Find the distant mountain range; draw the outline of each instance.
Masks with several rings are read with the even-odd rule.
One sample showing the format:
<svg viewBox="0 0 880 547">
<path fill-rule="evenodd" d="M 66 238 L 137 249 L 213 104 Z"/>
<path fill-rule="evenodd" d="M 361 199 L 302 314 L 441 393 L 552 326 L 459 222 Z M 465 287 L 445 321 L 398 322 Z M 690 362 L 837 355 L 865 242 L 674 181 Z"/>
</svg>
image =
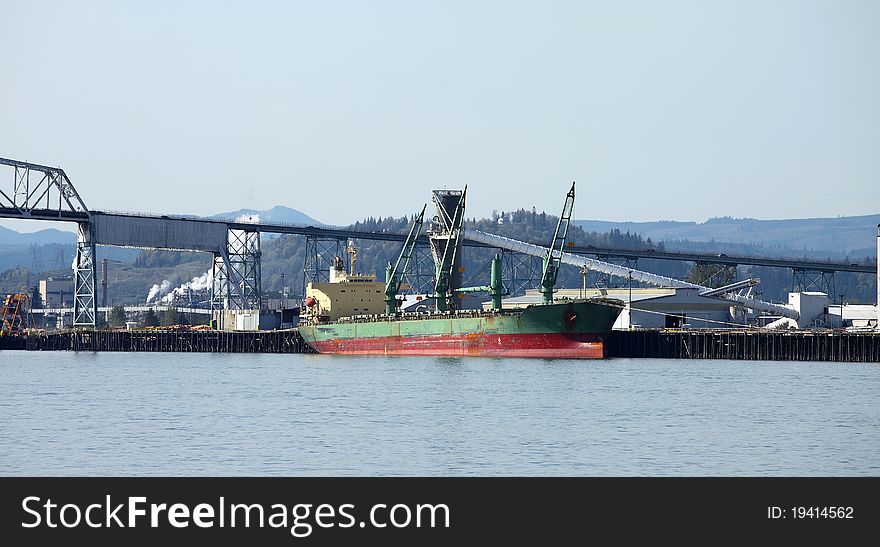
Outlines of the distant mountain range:
<svg viewBox="0 0 880 547">
<path fill-rule="evenodd" d="M 762 246 L 775 253 L 787 250 L 798 252 L 804 250 L 875 255 L 876 251 L 877 226 L 880 221 L 880 214 L 872 215 L 832 218 L 765 220 L 725 217 L 713 218 L 701 223 L 672 221 L 642 222 L 619 222 L 595 220 L 578 220 L 572 221 L 586 231 L 605 232 L 615 229 L 625 232 L 638 233 L 654 242 L 674 242 L 678 241 L 731 243 Z"/>
<path fill-rule="evenodd" d="M 29 246 L 32 244 L 42 245 L 49 244 L 72 244 L 76 242 L 77 237 L 75 233 L 60 230 L 52 228 L 30 233 L 21 233 L 9 228 L 0 226 L 0 245 Z"/>
</svg>

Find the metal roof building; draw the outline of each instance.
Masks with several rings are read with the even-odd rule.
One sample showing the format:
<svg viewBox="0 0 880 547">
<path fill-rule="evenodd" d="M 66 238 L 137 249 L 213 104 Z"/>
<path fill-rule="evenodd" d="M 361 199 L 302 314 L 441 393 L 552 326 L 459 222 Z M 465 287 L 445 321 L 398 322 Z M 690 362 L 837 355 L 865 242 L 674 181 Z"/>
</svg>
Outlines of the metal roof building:
<svg viewBox="0 0 880 547">
<path fill-rule="evenodd" d="M 698 288 L 623 288 L 619 289 L 563 289 L 556 291 L 555 298 L 571 298 L 605 296 L 620 300 L 622 309 L 621 313 L 614 325 L 614 329 L 643 328 L 721 328 L 742 325 L 745 321 L 745 315 L 735 303 L 717 298 L 700 296 Z M 503 307 L 508 308 L 521 307 L 541 302 L 541 294 L 536 290 L 528 292 L 524 295 L 503 300 Z"/>
</svg>

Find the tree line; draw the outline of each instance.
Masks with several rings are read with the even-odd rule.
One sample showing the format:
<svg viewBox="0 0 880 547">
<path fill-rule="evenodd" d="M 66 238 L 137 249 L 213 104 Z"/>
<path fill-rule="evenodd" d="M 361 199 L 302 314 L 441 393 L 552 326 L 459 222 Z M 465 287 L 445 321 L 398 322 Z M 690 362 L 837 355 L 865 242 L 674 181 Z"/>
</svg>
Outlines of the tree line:
<svg viewBox="0 0 880 547">
<path fill-rule="evenodd" d="M 156 314 L 154 310 L 150 309 L 145 312 L 138 314 L 137 322 L 139 327 L 149 327 L 166 326 L 185 325 L 189 324 L 189 320 L 185 314 L 181 313 L 175 308 L 171 307 L 166 309 L 160 314 Z M 115 328 L 124 327 L 129 320 L 127 313 L 122 306 L 113 306 L 107 313 L 105 324 L 99 326 L 107 326 Z"/>
</svg>

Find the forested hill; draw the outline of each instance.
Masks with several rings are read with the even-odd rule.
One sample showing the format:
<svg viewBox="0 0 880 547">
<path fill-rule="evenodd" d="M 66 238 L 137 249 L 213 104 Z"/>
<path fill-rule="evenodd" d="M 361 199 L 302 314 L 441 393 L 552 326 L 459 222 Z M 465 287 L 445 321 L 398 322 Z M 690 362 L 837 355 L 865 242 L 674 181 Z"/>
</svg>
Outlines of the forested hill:
<svg viewBox="0 0 880 547">
<path fill-rule="evenodd" d="M 538 213 L 534 210 L 519 209 L 518 211 L 495 213 L 492 218 L 482 219 L 466 219 L 465 226 L 489 233 L 538 244 L 548 245 L 553 238 L 559 217 L 542 212 Z M 634 249 L 657 248 L 649 239 L 645 240 L 638 234 L 613 229 L 607 232 L 587 231 L 571 222 L 567 239 L 578 245 L 592 245 L 596 247 L 610 247 L 620 249 Z M 381 218 L 369 217 L 350 226 L 352 230 L 376 232 L 406 233 L 415 217 Z M 431 221 L 426 218 L 425 228 Z"/>
<path fill-rule="evenodd" d="M 792 251 L 799 253 L 812 251 L 824 253 L 828 256 L 852 255 L 859 256 L 867 254 L 875 255 L 877 226 L 880 221 L 880 214 L 847 217 L 765 220 L 726 217 L 712 218 L 702 223 L 694 222 L 660 221 L 656 222 L 619 222 L 592 220 L 577 220 L 573 222 L 588 230 L 608 231 L 613 229 L 628 230 L 659 241 L 668 242 L 677 241 L 726 243 L 762 247 L 767 250 L 763 254 L 792 256 Z"/>
<path fill-rule="evenodd" d="M 542 245 L 549 245 L 553 238 L 559 217 L 539 212 L 520 209 L 509 213 L 501 212 L 488 219 L 471 219 L 466 226 L 489 233 Z M 568 234 L 568 240 L 579 246 L 589 246 L 633 250 L 651 248 L 657 248 L 650 239 L 644 240 L 641 235 L 615 228 L 608 231 L 586 231 L 572 221 Z"/>
</svg>

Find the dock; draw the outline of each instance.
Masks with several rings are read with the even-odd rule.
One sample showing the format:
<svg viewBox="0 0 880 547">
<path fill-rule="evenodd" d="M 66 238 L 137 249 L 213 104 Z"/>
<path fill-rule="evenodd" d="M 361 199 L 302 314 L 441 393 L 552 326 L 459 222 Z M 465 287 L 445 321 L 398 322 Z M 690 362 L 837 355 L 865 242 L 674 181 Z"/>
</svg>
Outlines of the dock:
<svg viewBox="0 0 880 547">
<path fill-rule="evenodd" d="M 729 330 L 682 330 L 647 329 L 613 331 L 606 344 L 606 357 L 693 359 L 717 359 L 785 361 L 880 362 L 880 332 L 854 332 L 827 330 L 770 331 L 753 329 Z"/>
<path fill-rule="evenodd" d="M 610 358 L 726 359 L 731 360 L 859 362 L 880 363 L 880 332 L 858 332 L 810 330 L 785 331 L 749 330 L 687 330 L 642 329 L 613 331 L 606 342 L 605 355 Z M 171 329 L 131 330 L 105 330 L 79 329 L 75 330 L 31 333 L 27 335 L 0 338 L 0 348 L 37 351 L 178 352 L 263 353 L 314 353 L 296 329 L 265 331 L 228 331 Z"/>
<path fill-rule="evenodd" d="M 230 353 L 314 353 L 295 329 L 267 331 L 234 331 L 167 329 L 145 330 L 107 330 L 79 329 L 64 331 L 33 333 L 20 337 L 16 347 L 2 346 L 6 349 L 23 349 L 31 351 L 86 351 L 151 352 L 207 352 Z"/>
</svg>

